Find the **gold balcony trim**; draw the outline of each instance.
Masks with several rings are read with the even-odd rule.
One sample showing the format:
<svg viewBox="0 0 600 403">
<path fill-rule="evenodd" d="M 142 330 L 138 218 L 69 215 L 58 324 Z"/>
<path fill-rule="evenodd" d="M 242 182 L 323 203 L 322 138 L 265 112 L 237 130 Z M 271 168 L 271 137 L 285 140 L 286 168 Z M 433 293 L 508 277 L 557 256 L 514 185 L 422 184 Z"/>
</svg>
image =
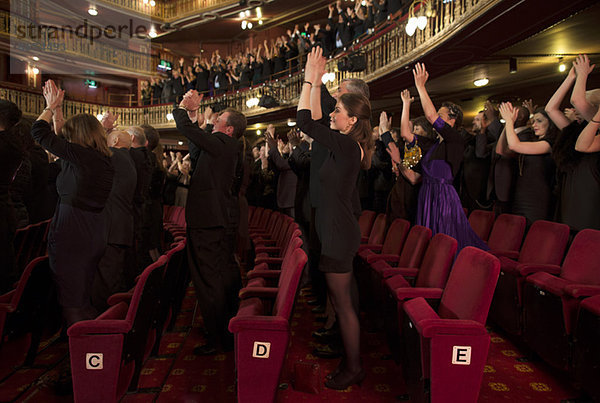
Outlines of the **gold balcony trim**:
<svg viewBox="0 0 600 403">
<path fill-rule="evenodd" d="M 452 38 L 458 31 L 497 4 L 501 0 L 456 0 L 445 4 L 440 1 L 436 1 L 437 17 L 431 19 L 424 30 L 417 30 L 414 36 L 409 37 L 404 33 L 406 21 L 399 22 L 396 27 L 360 47 L 367 59 L 367 69 L 362 73 L 337 72 L 337 58 L 328 62 L 327 70 L 335 73 L 335 80 L 326 85 L 331 89 L 336 88 L 344 78 L 362 78 L 369 82 L 382 77 L 418 59 L 419 55 L 430 52 Z M 244 112 L 246 116 L 251 117 L 295 106 L 302 86 L 303 74 L 290 75 L 264 86 L 229 94 L 220 97 L 203 101 L 200 108 L 219 102 Z M 167 114 L 172 111 L 172 105 L 162 105 L 142 107 L 115 107 L 71 101 L 65 101 L 64 112 L 66 117 L 79 113 L 90 113 L 96 115 L 108 110 L 121 115 L 119 123 L 125 126 L 147 123 L 159 128 L 175 128 L 174 121 L 167 121 Z M 16 103 L 26 115 L 37 116 L 44 107 L 44 101 L 40 94 L 9 89 L 0 88 L 0 98 L 8 99 Z M 247 107 L 246 101 L 252 98 L 258 98 L 266 94 L 271 95 L 281 102 L 278 108 Z"/>
<path fill-rule="evenodd" d="M 206 12 L 210 12 L 219 8 L 240 2 L 237 0 L 179 0 L 166 4 L 161 0 L 156 0 L 156 5 L 153 7 L 148 4 L 144 4 L 142 0 L 99 0 L 99 2 L 109 6 L 113 6 L 126 11 L 134 12 L 140 15 L 149 16 L 159 22 L 173 22 L 178 20 L 195 14 L 199 15 Z"/>
</svg>

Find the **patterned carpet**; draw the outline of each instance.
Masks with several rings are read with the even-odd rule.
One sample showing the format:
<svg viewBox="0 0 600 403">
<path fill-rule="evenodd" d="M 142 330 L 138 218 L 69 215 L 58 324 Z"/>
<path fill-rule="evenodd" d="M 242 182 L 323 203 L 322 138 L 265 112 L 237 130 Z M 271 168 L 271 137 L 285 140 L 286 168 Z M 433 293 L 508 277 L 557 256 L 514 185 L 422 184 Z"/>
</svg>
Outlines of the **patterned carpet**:
<svg viewBox="0 0 600 403">
<path fill-rule="evenodd" d="M 127 394 L 122 402 L 236 402 L 234 360 L 232 352 L 210 357 L 198 357 L 191 354 L 194 347 L 204 343 L 200 332 L 201 318 L 197 317 L 191 328 L 195 300 L 193 290 L 190 286 L 174 329 L 163 338 L 158 356 L 149 359 L 142 371 L 138 392 Z M 319 360 L 310 354 L 315 345 L 311 332 L 322 326 L 315 318 L 306 302 L 306 297 L 301 293 L 298 298 L 292 321 L 292 339 L 277 395 L 277 402 L 350 401 L 383 402 L 396 402 L 407 392 L 399 369 L 393 360 L 385 359 L 389 352 L 382 334 L 362 332 L 362 357 L 368 376 L 360 387 L 355 386 L 341 392 L 326 389 L 322 386 L 319 395 L 294 391 L 292 384 L 294 363 L 300 360 L 319 363 L 323 377 L 337 365 L 337 360 Z M 480 402 L 541 402 L 545 401 L 554 402 L 578 397 L 578 392 L 570 386 L 564 374 L 553 372 L 542 362 L 526 358 L 525 353 L 504 337 L 491 330 L 492 342 L 480 393 Z M 39 402 L 69 402 L 73 400 L 72 395 L 58 396 L 54 388 L 60 373 L 68 363 L 68 342 L 55 335 L 43 344 L 33 367 L 12 367 L 5 371 L 0 383 L 0 401 Z"/>
</svg>

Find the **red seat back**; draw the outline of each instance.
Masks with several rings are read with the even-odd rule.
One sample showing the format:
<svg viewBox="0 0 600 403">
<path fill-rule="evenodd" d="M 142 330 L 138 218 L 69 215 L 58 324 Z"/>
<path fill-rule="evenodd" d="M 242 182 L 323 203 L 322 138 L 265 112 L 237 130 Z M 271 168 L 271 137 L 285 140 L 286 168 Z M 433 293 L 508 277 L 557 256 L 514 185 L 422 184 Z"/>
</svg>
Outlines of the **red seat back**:
<svg viewBox="0 0 600 403">
<path fill-rule="evenodd" d="M 526 220 L 523 216 L 508 214 L 501 214 L 495 221 L 487 243 L 492 251 L 519 251 L 522 243 L 526 225 Z"/>
<path fill-rule="evenodd" d="M 401 251 L 407 235 L 410 228 L 410 222 L 404 219 L 399 218 L 394 220 L 390 226 L 386 235 L 385 240 L 383 244 L 381 254 L 388 254 L 399 255 Z"/>
<path fill-rule="evenodd" d="M 376 218 L 370 233 L 368 243 L 372 245 L 375 244 L 379 245 L 383 244 L 385 236 L 386 224 L 386 214 L 381 213 Z"/>
<path fill-rule="evenodd" d="M 487 242 L 491 230 L 494 222 L 495 213 L 491 211 L 477 210 L 473 210 L 470 215 L 468 220 L 472 228 L 477 235 L 483 240 Z"/>
<path fill-rule="evenodd" d="M 417 225 L 415 225 L 410 229 L 402 250 L 402 253 L 399 258 L 398 267 L 405 267 L 410 268 L 419 267 L 430 240 L 432 232 L 429 228 Z"/>
<path fill-rule="evenodd" d="M 447 281 L 450 270 L 457 248 L 457 242 L 454 238 L 438 232 L 430 241 L 426 251 L 421 265 L 416 278 L 415 287 L 438 288 L 444 288 Z"/>
<path fill-rule="evenodd" d="M 568 251 L 563 264 L 560 276 L 565 279 L 577 283 L 591 285 L 600 285 L 600 230 L 584 229 L 579 232 L 575 237 Z"/>
<path fill-rule="evenodd" d="M 438 315 L 445 319 L 459 319 L 472 320 L 485 324 L 500 270 L 500 262 L 496 257 L 475 247 L 465 247 L 459 254 L 453 266 L 441 300 Z"/>
<path fill-rule="evenodd" d="M 376 212 L 368 210 L 363 210 L 358 220 L 361 233 L 361 237 L 365 237 L 365 238 L 369 237 L 371 231 L 373 226 L 376 215 Z"/>
<path fill-rule="evenodd" d="M 560 265 L 564 256 L 565 250 L 569 237 L 569 228 L 566 224 L 562 224 L 543 220 L 538 220 L 533 223 L 526 236 L 520 252 L 518 261 L 521 263 L 526 263 L 547 264 Z"/>
<path fill-rule="evenodd" d="M 294 250 L 289 260 L 282 267 L 279 284 L 279 288 L 273 309 L 273 316 L 279 316 L 289 320 L 303 269 L 307 261 L 307 257 L 305 253 L 302 249 L 299 248 Z"/>
</svg>

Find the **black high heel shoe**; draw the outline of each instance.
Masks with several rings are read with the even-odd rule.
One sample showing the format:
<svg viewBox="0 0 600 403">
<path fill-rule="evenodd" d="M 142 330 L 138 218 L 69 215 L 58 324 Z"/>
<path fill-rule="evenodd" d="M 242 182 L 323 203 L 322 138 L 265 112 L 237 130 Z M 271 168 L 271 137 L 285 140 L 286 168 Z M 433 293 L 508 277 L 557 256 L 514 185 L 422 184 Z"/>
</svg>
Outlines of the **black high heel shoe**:
<svg viewBox="0 0 600 403">
<path fill-rule="evenodd" d="M 330 373 L 326 375 L 326 379 L 328 380 L 332 380 L 334 378 L 345 369 L 345 366 L 346 362 L 345 357 L 343 357 L 337 367 Z"/>
<path fill-rule="evenodd" d="M 345 379 L 340 379 L 345 377 L 342 371 L 333 378 L 325 382 L 325 386 L 330 389 L 339 390 L 344 390 L 353 385 L 356 384 L 360 385 L 366 376 L 366 372 L 362 368 L 358 373 Z"/>
</svg>

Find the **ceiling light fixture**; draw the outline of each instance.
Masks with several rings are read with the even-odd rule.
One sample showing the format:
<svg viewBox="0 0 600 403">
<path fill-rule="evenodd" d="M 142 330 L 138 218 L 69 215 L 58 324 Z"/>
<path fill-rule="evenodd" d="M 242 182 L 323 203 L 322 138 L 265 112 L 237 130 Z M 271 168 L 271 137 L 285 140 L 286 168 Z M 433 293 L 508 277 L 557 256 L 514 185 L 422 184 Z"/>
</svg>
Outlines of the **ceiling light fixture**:
<svg viewBox="0 0 600 403">
<path fill-rule="evenodd" d="M 178 145 L 181 146 L 185 145 L 184 144 L 184 142 L 180 140 L 179 142 L 178 140 Z"/>
<path fill-rule="evenodd" d="M 262 134 L 261 130 L 256 130 L 256 135 L 259 136 Z"/>
<path fill-rule="evenodd" d="M 148 36 L 151 38 L 155 38 L 157 37 L 157 33 L 154 27 L 151 27 L 150 32 L 149 30 Z"/>
<path fill-rule="evenodd" d="M 477 87 L 481 87 L 486 85 L 489 83 L 489 79 L 487 78 L 481 78 L 476 80 L 472 83 Z"/>
<path fill-rule="evenodd" d="M 408 20 L 405 29 L 408 36 L 413 36 L 416 31 L 416 29 L 423 30 L 426 28 L 428 21 L 428 17 L 434 17 L 434 12 L 431 5 L 430 0 L 414 0 L 410 5 L 408 14 L 410 18 Z M 418 16 L 415 12 L 415 7 L 420 6 L 418 13 Z"/>
<path fill-rule="evenodd" d="M 566 71 L 566 65 L 564 63 L 560 63 L 558 69 L 560 73 L 561 71 L 561 73 Z"/>
<path fill-rule="evenodd" d="M 35 56 L 34 56 L 31 58 L 35 61 L 39 61 L 40 60 L 39 57 Z"/>
<path fill-rule="evenodd" d="M 94 16 L 98 15 L 98 11 L 96 7 L 92 5 L 90 5 L 88 9 L 88 13 L 93 16 Z"/>
<path fill-rule="evenodd" d="M 259 26 L 260 25 L 263 25 L 263 20 L 262 19 L 258 21 Z"/>
<path fill-rule="evenodd" d="M 33 67 L 31 70 L 34 75 L 40 74 L 38 73 L 40 72 L 39 69 L 37 67 Z"/>
</svg>

